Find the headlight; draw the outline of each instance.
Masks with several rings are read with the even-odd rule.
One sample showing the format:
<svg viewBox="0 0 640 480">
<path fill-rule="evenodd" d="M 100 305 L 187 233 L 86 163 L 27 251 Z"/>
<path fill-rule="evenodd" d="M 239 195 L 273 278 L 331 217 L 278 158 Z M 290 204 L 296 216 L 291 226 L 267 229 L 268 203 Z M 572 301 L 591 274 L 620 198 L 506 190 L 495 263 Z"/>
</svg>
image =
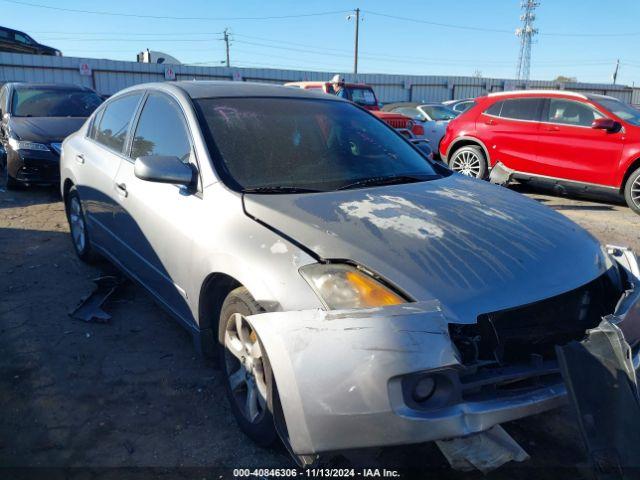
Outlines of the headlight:
<svg viewBox="0 0 640 480">
<path fill-rule="evenodd" d="M 19 141 L 14 138 L 9 138 L 8 144 L 15 150 L 30 150 L 45 151 L 49 151 L 49 148 L 44 144 L 27 141 Z"/>
<path fill-rule="evenodd" d="M 331 310 L 343 309 L 379 307 L 406 303 L 406 300 L 359 268 L 344 264 L 313 264 L 301 268 L 300 273 L 310 285 L 327 308 Z"/>
</svg>

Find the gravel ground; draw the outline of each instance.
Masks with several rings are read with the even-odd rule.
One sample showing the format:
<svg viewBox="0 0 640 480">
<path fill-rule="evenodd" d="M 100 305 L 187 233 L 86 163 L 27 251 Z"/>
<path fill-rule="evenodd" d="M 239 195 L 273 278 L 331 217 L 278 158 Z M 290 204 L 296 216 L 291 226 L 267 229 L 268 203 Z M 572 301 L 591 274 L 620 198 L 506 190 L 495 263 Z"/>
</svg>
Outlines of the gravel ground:
<svg viewBox="0 0 640 480">
<path fill-rule="evenodd" d="M 34 188 L 23 191 L 0 193 L 0 467 L 81 467 L 78 478 L 125 478 L 124 472 L 167 478 L 203 477 L 215 470 L 216 478 L 230 474 L 218 468 L 293 466 L 283 447 L 262 450 L 246 439 L 236 426 L 224 396 L 221 374 L 210 361 L 196 357 L 189 336 L 135 285 L 124 286 L 107 306 L 113 320 L 106 324 L 87 324 L 70 319 L 66 313 L 93 288 L 91 279 L 111 269 L 108 265 L 86 266 L 73 253 L 62 203 L 54 189 Z M 487 478 L 558 478 L 559 472 L 565 470 L 564 478 L 581 478 L 576 466 L 584 460 L 580 440 L 568 408 L 503 425 L 533 457 L 522 464 L 505 466 Z M 621 205 L 552 196 L 523 189 L 520 191 L 561 212 L 591 231 L 601 242 L 628 245 L 640 252 L 640 218 Z M 408 468 L 425 472 L 446 467 L 446 463 L 433 444 L 351 453 L 348 457 L 353 464 L 389 468 Z M 0 478 L 39 477 L 41 470 L 0 470 Z M 484 478 L 479 474 L 462 474 L 440 469 L 438 478 Z M 143 470 L 114 470 L 110 467 L 147 467 Z"/>
</svg>

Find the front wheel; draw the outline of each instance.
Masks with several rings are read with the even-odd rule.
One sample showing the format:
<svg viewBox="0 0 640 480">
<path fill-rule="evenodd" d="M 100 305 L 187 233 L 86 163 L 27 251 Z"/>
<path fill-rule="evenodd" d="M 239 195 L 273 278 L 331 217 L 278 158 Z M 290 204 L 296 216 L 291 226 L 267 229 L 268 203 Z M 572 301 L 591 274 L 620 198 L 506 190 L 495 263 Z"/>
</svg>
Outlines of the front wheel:
<svg viewBox="0 0 640 480">
<path fill-rule="evenodd" d="M 625 187 L 624 194 L 627 205 L 636 213 L 640 214 L 640 166 L 631 174 L 627 180 Z"/>
<path fill-rule="evenodd" d="M 479 146 L 469 145 L 460 148 L 454 152 L 448 163 L 451 170 L 462 174 L 468 176 L 481 179 L 485 178 L 487 171 L 487 161 L 483 151 Z"/>
<path fill-rule="evenodd" d="M 73 245 L 77 255 L 83 262 L 91 263 L 96 257 L 90 241 L 87 229 L 86 219 L 77 190 L 73 186 L 67 194 L 65 200 L 65 208 L 69 225 Z"/>
<path fill-rule="evenodd" d="M 268 360 L 256 333 L 245 318 L 264 311 L 251 295 L 245 287 L 239 287 L 229 293 L 222 305 L 219 322 L 219 336 L 221 364 L 225 379 L 226 390 L 233 414 L 244 433 L 260 446 L 268 446 L 274 443 L 277 437 L 272 411 L 273 399 L 273 377 Z"/>
</svg>

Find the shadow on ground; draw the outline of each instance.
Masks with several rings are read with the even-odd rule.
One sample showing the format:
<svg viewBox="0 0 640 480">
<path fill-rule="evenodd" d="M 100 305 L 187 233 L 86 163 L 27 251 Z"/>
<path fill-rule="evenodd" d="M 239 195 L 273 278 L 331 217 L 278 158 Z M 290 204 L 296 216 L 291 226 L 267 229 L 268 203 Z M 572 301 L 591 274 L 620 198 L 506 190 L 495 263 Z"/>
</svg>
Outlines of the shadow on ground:
<svg viewBox="0 0 640 480">
<path fill-rule="evenodd" d="M 282 447 L 263 449 L 256 446 L 239 431 L 226 401 L 220 371 L 209 361 L 195 356 L 190 336 L 158 308 L 140 288 L 130 283 L 106 306 L 113 318 L 108 324 L 85 323 L 68 318 L 67 312 L 94 287 L 91 280 L 109 267 L 105 265 L 88 266 L 80 262 L 73 252 L 61 203 L 43 190 L 10 193 L 13 210 L 0 210 L 0 398 L 0 467 L 153 467 L 175 469 L 180 467 L 229 468 L 292 467 L 292 463 Z M 578 478 L 573 466 L 582 459 L 580 441 L 567 408 L 504 425 L 533 458 L 526 463 L 506 466 L 487 477 L 498 479 L 556 479 L 559 471 L 567 472 L 564 478 Z M 479 473 L 463 474 L 447 470 L 445 461 L 433 443 L 347 453 L 349 464 L 368 467 L 405 469 L 426 474 L 437 470 L 438 478 L 465 479 L 485 478 Z M 113 478 L 113 471 L 104 470 L 104 478 Z M 0 193 L 0 203 L 6 203 L 5 193 Z"/>
</svg>

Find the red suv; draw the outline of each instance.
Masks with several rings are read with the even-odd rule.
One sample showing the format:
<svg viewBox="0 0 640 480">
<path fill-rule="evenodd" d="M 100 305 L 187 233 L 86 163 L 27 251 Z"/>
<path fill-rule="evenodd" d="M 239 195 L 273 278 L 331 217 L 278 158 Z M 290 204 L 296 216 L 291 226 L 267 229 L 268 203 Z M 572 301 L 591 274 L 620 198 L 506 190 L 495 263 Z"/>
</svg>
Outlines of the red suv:
<svg viewBox="0 0 640 480">
<path fill-rule="evenodd" d="M 474 106 L 450 122 L 439 147 L 440 155 L 455 172 L 484 179 L 492 168 L 501 173 L 504 179 L 548 183 L 568 189 L 623 195 L 630 208 L 640 215 L 640 111 L 612 97 L 563 91 L 526 90 L 522 91 L 493 93 L 477 99 Z"/>
</svg>

